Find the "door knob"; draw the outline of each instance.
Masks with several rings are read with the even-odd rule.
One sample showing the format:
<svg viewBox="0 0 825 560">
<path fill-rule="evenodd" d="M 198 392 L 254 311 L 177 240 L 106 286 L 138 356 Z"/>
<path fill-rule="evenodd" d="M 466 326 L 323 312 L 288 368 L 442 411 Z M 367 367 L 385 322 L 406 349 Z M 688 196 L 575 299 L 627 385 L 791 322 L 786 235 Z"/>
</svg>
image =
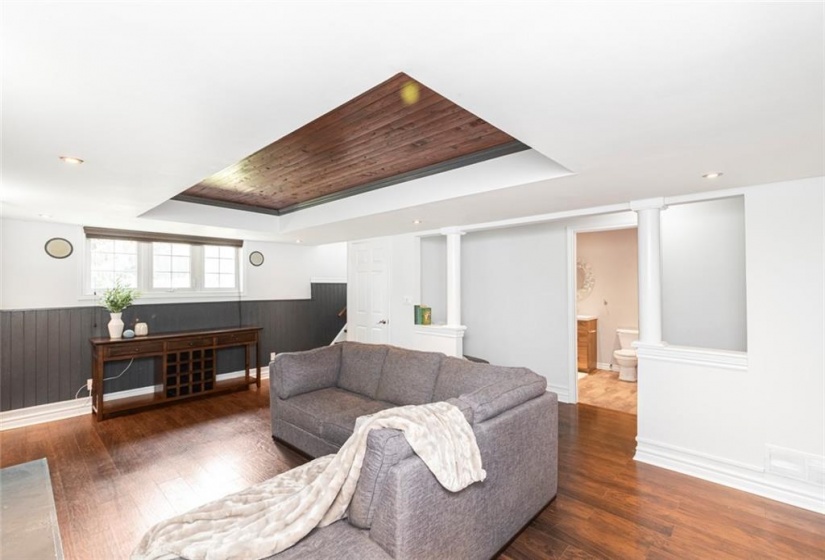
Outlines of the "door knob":
<svg viewBox="0 0 825 560">
<path fill-rule="evenodd" d="M 377 323 L 381 325 L 386 325 L 388 323 L 387 320 L 381 320 Z"/>
</svg>

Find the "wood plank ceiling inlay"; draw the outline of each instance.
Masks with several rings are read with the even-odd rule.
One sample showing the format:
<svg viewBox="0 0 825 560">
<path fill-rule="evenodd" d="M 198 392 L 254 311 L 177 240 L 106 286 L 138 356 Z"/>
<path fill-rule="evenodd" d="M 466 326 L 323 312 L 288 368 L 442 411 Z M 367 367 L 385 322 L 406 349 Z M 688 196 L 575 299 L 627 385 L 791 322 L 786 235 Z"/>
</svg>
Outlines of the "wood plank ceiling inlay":
<svg viewBox="0 0 825 560">
<path fill-rule="evenodd" d="M 174 199 L 277 214 L 288 212 L 527 149 L 525 145 L 490 124 L 404 74 L 399 73 L 388 80 L 181 193 Z"/>
</svg>

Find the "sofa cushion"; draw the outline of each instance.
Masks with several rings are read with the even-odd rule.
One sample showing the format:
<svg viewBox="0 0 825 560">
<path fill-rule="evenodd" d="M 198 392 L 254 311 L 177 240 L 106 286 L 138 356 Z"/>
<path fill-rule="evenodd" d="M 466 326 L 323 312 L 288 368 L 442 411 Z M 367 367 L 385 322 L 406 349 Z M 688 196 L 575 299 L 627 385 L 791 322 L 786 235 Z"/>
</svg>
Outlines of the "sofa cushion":
<svg viewBox="0 0 825 560">
<path fill-rule="evenodd" d="M 388 347 L 383 345 L 364 344 L 353 342 L 345 342 L 340 344 L 342 348 L 341 367 L 337 385 L 341 388 L 371 398 L 376 398 L 385 358 L 387 354 Z"/>
<path fill-rule="evenodd" d="M 431 402 L 443 354 L 432 352 L 415 351 L 390 346 L 384 363 L 377 394 L 377 398 L 400 405 L 417 405 Z"/>
<path fill-rule="evenodd" d="M 280 398 L 284 399 L 307 392 L 329 387 L 334 387 L 339 376 L 341 356 L 341 350 L 336 344 L 303 352 L 278 354 L 272 363 L 274 371 L 271 377 L 272 387 Z"/>
<path fill-rule="evenodd" d="M 509 367 L 478 363 L 458 358 L 444 356 L 433 394 L 433 402 L 445 401 L 451 398 L 456 398 L 462 395 L 495 383 L 514 380 L 522 377 L 527 370 L 520 368 Z"/>
<path fill-rule="evenodd" d="M 404 458 L 411 456 L 414 452 L 401 431 L 393 429 L 377 429 L 370 432 L 367 438 L 367 446 L 359 478 L 348 511 L 349 523 L 364 530 L 370 528 L 379 499 L 380 490 L 390 469 Z"/>
<path fill-rule="evenodd" d="M 361 395 L 337 388 L 328 388 L 317 391 L 302 394 L 277 403 L 278 408 L 277 413 L 278 418 L 339 446 L 343 444 L 353 431 L 356 419 L 360 416 L 373 413 L 394 406 L 393 404 L 367 398 Z"/>
<path fill-rule="evenodd" d="M 473 411 L 474 423 L 478 423 L 494 417 L 525 402 L 542 395 L 546 392 L 546 379 L 528 370 L 524 370 L 524 374 L 520 378 L 503 381 L 483 387 L 472 392 L 461 395 L 460 400 L 469 403 Z"/>
</svg>

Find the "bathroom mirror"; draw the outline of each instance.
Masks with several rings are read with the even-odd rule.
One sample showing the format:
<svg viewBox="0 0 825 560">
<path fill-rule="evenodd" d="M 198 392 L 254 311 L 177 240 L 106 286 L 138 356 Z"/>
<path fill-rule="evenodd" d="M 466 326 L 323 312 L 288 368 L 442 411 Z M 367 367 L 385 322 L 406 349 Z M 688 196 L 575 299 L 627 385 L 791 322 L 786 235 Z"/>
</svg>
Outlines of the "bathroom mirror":
<svg viewBox="0 0 825 560">
<path fill-rule="evenodd" d="M 577 261 L 577 300 L 580 301 L 588 297 L 592 292 L 595 281 L 590 265 L 581 261 Z"/>
</svg>

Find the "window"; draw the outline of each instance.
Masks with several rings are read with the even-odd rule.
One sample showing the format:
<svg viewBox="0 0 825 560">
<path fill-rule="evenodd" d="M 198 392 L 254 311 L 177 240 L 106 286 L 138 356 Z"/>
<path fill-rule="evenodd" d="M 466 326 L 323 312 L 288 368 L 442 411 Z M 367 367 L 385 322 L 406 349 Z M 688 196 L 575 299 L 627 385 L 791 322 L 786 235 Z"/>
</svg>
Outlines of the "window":
<svg viewBox="0 0 825 560">
<path fill-rule="evenodd" d="M 188 289 L 192 287 L 191 245 L 176 243 L 162 243 L 154 242 L 152 246 L 152 289 Z"/>
<path fill-rule="evenodd" d="M 113 286 L 118 278 L 124 286 L 135 288 L 138 287 L 138 245 L 137 241 L 105 239 L 90 239 L 91 257 L 91 288 L 93 292 Z"/>
<path fill-rule="evenodd" d="M 241 245 L 240 241 L 135 232 L 122 232 L 118 230 L 100 230 L 96 228 L 85 228 L 87 236 L 87 251 L 89 264 L 86 270 L 85 291 L 90 294 L 98 293 L 112 286 L 118 280 L 126 286 L 137 288 L 145 295 L 169 293 L 233 292 L 240 289 L 239 252 Z"/>
<path fill-rule="evenodd" d="M 237 252 L 234 247 L 219 246 L 204 246 L 204 288 L 234 288 L 236 284 L 236 260 Z"/>
</svg>

